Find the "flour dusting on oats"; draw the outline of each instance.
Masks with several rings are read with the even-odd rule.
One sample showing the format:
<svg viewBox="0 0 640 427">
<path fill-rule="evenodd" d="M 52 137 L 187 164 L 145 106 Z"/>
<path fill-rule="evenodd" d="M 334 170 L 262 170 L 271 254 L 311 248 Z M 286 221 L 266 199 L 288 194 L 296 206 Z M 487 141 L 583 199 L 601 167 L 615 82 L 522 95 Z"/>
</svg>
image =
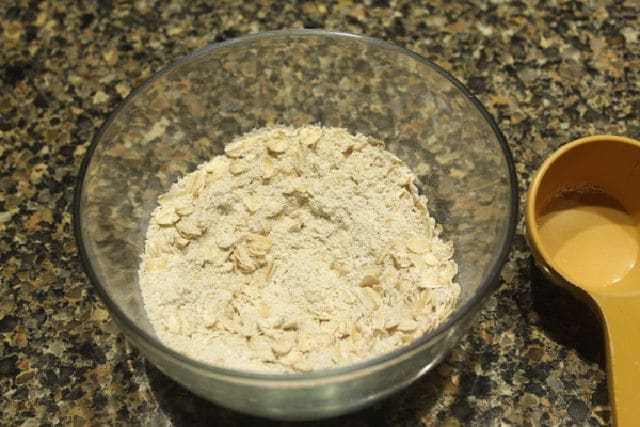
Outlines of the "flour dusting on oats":
<svg viewBox="0 0 640 427">
<path fill-rule="evenodd" d="M 454 310 L 460 291 L 453 279 L 457 271 L 451 243 L 441 240 L 434 220 L 429 216 L 426 198 L 418 193 L 412 172 L 378 140 L 359 134 L 354 136 L 344 129 L 307 126 L 301 128 L 273 127 L 254 130 L 226 146 L 225 153 L 201 165 L 160 196 L 149 225 L 139 277 L 147 315 L 161 342 L 187 356 L 214 365 L 263 372 L 300 372 L 340 366 L 368 359 L 409 343 L 438 325 Z"/>
</svg>

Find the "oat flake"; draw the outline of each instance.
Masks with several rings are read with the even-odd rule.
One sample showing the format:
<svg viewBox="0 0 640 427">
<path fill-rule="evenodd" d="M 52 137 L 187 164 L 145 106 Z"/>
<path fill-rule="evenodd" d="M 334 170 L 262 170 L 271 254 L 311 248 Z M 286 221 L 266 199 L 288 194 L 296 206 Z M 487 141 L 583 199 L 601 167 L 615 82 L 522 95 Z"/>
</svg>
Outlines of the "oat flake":
<svg viewBox="0 0 640 427">
<path fill-rule="evenodd" d="M 440 240 L 434 220 L 428 214 L 426 198 L 418 193 L 412 172 L 379 141 L 359 134 L 354 136 L 344 129 L 307 126 L 301 128 L 273 127 L 254 130 L 226 146 L 226 154 L 205 162 L 159 197 L 159 205 L 151 217 L 139 274 L 141 290 L 149 320 L 163 343 L 188 357 L 215 365 L 262 372 L 297 372 L 340 366 L 368 359 L 407 344 L 437 326 L 452 312 L 461 290 L 452 280 L 457 271 L 451 243 Z"/>
</svg>

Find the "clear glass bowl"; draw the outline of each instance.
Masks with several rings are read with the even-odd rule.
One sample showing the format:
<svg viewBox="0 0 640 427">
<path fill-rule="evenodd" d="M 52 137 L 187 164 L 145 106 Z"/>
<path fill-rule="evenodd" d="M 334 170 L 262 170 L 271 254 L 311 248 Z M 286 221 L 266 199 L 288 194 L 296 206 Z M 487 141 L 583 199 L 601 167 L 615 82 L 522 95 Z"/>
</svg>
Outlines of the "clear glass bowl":
<svg viewBox="0 0 640 427">
<path fill-rule="evenodd" d="M 88 275 L 116 323 L 149 360 L 170 377 L 198 395 L 235 410 L 276 419 L 314 419 L 346 413 L 368 405 L 410 384 L 441 360 L 464 333 L 491 290 L 506 259 L 517 216 L 517 189 L 512 158 L 501 133 L 486 111 L 462 84 L 431 62 L 414 53 L 376 39 L 335 32 L 304 30 L 271 32 L 248 36 L 202 48 L 166 67 L 133 91 L 104 124 L 89 148 L 81 168 L 74 204 L 75 228 L 80 254 Z M 344 128 L 380 139 L 418 175 L 417 185 L 429 199 L 431 213 L 443 226 L 445 238 L 453 240 L 462 294 L 457 308 L 446 322 L 408 346 L 364 362 L 340 368 L 297 374 L 259 374 L 207 365 L 184 357 L 159 342 L 145 316 L 137 275 L 147 225 L 159 194 L 165 192 L 176 179 L 223 151 L 224 144 L 252 128 L 275 124 L 300 125 L 315 123 Z"/>
</svg>

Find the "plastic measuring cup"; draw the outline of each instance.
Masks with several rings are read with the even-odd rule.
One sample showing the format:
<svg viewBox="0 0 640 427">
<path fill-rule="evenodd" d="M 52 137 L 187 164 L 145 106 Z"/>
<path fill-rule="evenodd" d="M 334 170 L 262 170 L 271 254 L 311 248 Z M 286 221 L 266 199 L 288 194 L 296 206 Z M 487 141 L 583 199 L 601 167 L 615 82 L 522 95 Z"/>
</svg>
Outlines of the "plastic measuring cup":
<svg viewBox="0 0 640 427">
<path fill-rule="evenodd" d="M 543 163 L 530 185 L 525 213 L 526 234 L 535 262 L 551 281 L 567 288 L 579 297 L 594 305 L 604 324 L 607 352 L 608 383 L 614 425 L 640 427 L 640 142 L 629 138 L 605 135 L 582 138 L 564 145 Z"/>
</svg>

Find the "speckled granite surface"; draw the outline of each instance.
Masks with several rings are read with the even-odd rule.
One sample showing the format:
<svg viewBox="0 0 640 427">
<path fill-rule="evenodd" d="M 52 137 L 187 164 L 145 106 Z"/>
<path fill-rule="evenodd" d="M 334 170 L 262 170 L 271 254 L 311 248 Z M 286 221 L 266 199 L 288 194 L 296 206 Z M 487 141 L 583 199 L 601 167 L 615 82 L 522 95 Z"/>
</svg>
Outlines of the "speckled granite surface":
<svg viewBox="0 0 640 427">
<path fill-rule="evenodd" d="M 268 425 L 272 424 L 228 411 L 195 397 L 159 373 L 119 334 L 82 271 L 71 229 L 71 209 L 74 180 L 87 145 L 108 114 L 130 90 L 163 65 L 210 42 L 269 29 L 320 27 L 376 36 L 414 50 L 431 59 L 465 82 L 495 117 L 515 155 L 522 194 L 540 161 L 563 143 L 580 136 L 606 132 L 640 138 L 640 24 L 638 0 L 553 2 L 430 2 L 422 7 L 411 1 L 299 2 L 291 5 L 263 0 L 239 6 L 234 1 L 205 2 L 101 0 L 75 3 L 21 0 L 0 5 L 0 374 L 2 425 Z M 318 424 L 341 425 L 606 425 L 610 419 L 605 375 L 602 330 L 584 306 L 542 280 L 532 268 L 520 223 L 509 261 L 502 273 L 500 285 L 483 310 L 478 323 L 443 363 L 408 389 L 364 411 Z"/>
</svg>

